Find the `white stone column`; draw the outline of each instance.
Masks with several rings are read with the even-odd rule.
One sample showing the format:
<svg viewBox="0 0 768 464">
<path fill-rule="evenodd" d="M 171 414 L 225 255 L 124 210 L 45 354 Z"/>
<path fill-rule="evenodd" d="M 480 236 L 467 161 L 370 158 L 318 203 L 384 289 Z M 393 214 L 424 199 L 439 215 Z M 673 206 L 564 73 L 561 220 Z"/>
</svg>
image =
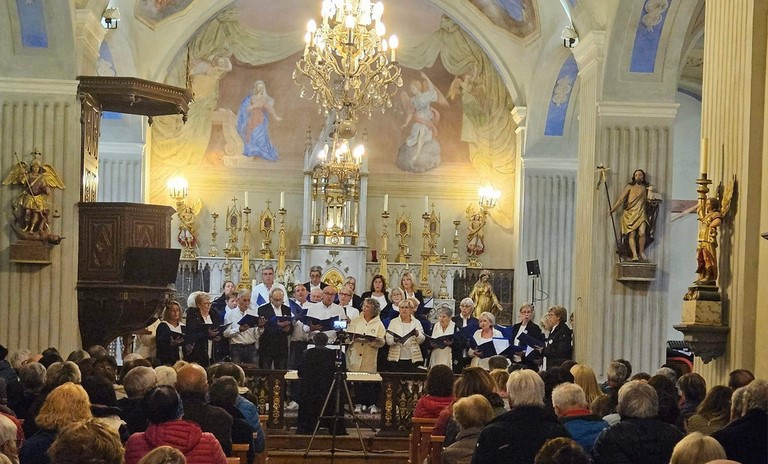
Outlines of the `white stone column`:
<svg viewBox="0 0 768 464">
<path fill-rule="evenodd" d="M 61 218 L 51 218 L 50 222 L 53 232 L 65 237 L 60 245 L 51 248 L 49 265 L 9 263 L 8 247 L 17 240 L 9 225 L 11 203 L 19 194 L 18 187 L 0 186 L 0 248 L 4 257 L 0 260 L 0 339 L 5 346 L 31 349 L 36 352 L 54 345 L 64 354 L 79 346 L 76 285 L 78 244 L 77 205 L 80 194 L 80 106 L 77 96 L 77 82 L 66 80 L 0 78 L 0 172 L 4 177 L 16 163 L 14 152 L 29 163 L 29 153 L 36 149 L 43 154 L 43 162 L 54 166 L 67 188 L 63 190 L 54 189 L 51 199 L 61 212 Z"/>
<path fill-rule="evenodd" d="M 731 370 L 741 368 L 753 370 L 758 378 L 768 377 L 768 339 L 759 335 L 768 319 L 766 280 L 768 264 L 765 259 L 767 242 L 761 239 L 761 210 L 763 225 L 767 223 L 765 204 L 767 200 L 765 166 L 768 158 L 766 138 L 766 46 L 768 7 L 763 0 L 734 0 L 726 2 L 707 2 L 706 9 L 702 106 L 702 136 L 709 139 L 710 153 L 707 171 L 712 182 L 710 196 L 720 181 L 727 183 L 735 176 L 738 182 L 738 199 L 720 229 L 718 254 L 720 275 L 718 281 L 722 296 L 724 319 L 730 328 L 725 355 L 705 365 L 697 357 L 695 370 L 702 374 L 709 384 L 723 383 Z M 695 237 L 691 237 L 690 247 L 695 246 Z M 695 256 L 691 255 L 691 266 L 695 266 Z"/>
<path fill-rule="evenodd" d="M 519 227 L 518 234 L 520 238 L 516 264 L 516 278 L 515 299 L 517 307 L 532 300 L 532 281 L 527 275 L 526 261 L 539 260 L 541 276 L 536 282 L 536 322 L 545 313 L 548 307 L 555 305 L 569 305 L 571 301 L 571 287 L 573 271 L 574 233 L 574 210 L 576 199 L 576 169 L 577 161 L 573 159 L 523 159 L 522 170 L 522 194 L 521 209 L 524 220 Z M 515 311 L 512 320 L 517 320 Z"/>
</svg>

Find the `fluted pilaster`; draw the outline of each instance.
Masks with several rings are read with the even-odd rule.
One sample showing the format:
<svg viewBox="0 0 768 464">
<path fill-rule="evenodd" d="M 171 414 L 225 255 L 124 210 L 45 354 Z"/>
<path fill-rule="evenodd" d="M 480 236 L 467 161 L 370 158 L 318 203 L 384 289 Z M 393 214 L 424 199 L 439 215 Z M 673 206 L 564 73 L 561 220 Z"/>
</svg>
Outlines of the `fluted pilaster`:
<svg viewBox="0 0 768 464">
<path fill-rule="evenodd" d="M 719 283 L 723 296 L 723 308 L 730 330 L 725 356 L 703 366 L 697 358 L 696 368 L 711 385 L 722 382 L 730 371 L 737 368 L 751 369 L 764 378 L 768 373 L 765 355 L 768 345 L 764 337 L 758 337 L 757 332 L 768 316 L 765 301 L 766 291 L 759 288 L 760 282 L 765 288 L 765 278 L 768 274 L 768 263 L 759 260 L 758 248 L 766 246 L 760 238 L 760 219 L 761 203 L 766 201 L 765 185 L 767 179 L 762 178 L 765 160 L 764 119 L 766 108 L 766 27 L 767 7 L 764 1 L 753 0 L 707 1 L 706 10 L 702 112 L 702 136 L 709 139 L 710 152 L 708 172 L 715 185 L 723 180 L 727 183 L 735 176 L 738 182 L 738 200 L 721 229 L 719 256 L 720 275 Z M 696 265 L 691 256 L 691 266 Z"/>
<path fill-rule="evenodd" d="M 126 202 L 143 203 L 143 154 L 145 145 L 140 143 L 100 142 L 99 147 L 99 169 L 98 200 L 106 202 Z"/>
<path fill-rule="evenodd" d="M 0 79 L 0 172 L 5 177 L 16 162 L 14 152 L 28 161 L 28 154 L 35 149 L 41 152 L 45 163 L 51 164 L 61 176 L 67 188 L 63 190 L 54 190 L 52 198 L 61 212 L 61 218 L 51 218 L 51 226 L 54 232 L 66 238 L 60 244 L 51 248 L 51 265 L 11 264 L 8 259 L 8 247 L 16 240 L 9 223 L 11 202 L 19 193 L 18 188 L 0 187 L 0 257 L 0 340 L 8 347 L 27 347 L 35 351 L 54 345 L 65 353 L 78 345 L 76 278 L 78 233 L 76 204 L 80 195 L 79 122 L 80 110 L 76 92 L 77 82 L 73 81 Z"/>
</svg>

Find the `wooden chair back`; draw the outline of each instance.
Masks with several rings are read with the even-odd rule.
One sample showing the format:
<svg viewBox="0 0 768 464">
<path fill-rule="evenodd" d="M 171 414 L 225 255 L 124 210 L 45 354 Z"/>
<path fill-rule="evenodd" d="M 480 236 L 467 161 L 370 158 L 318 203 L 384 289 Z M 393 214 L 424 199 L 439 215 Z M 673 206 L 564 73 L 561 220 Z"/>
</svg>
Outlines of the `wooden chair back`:
<svg viewBox="0 0 768 464">
<path fill-rule="evenodd" d="M 249 461 L 247 461 L 249 445 L 247 444 L 233 444 L 232 447 L 233 452 L 233 456 L 238 458 L 242 464 L 245 464 Z"/>
<path fill-rule="evenodd" d="M 409 437 L 409 464 L 422 464 L 417 459 L 418 450 L 420 435 L 420 428 L 423 426 L 430 426 L 434 427 L 437 419 L 435 418 L 413 418 L 412 419 L 411 429 Z"/>
<path fill-rule="evenodd" d="M 421 426 L 419 433 L 419 441 L 416 460 L 419 464 L 423 463 L 425 459 L 429 456 L 430 444 L 430 439 L 434 426 Z"/>
<path fill-rule="evenodd" d="M 227 464 L 241 464 L 241 459 L 238 457 L 227 457 L 226 460 L 227 460 Z"/>
<path fill-rule="evenodd" d="M 259 464 L 266 464 L 268 460 L 268 442 L 267 440 L 268 436 L 266 432 L 266 426 L 268 419 L 268 415 L 260 414 L 259 419 L 262 430 L 264 433 L 264 437 L 265 447 L 263 452 L 256 454 L 256 462 Z"/>
<path fill-rule="evenodd" d="M 441 464 L 441 459 L 443 448 L 443 441 L 445 440 L 445 436 L 435 435 L 431 435 L 430 438 L 429 463 L 432 464 Z"/>
</svg>

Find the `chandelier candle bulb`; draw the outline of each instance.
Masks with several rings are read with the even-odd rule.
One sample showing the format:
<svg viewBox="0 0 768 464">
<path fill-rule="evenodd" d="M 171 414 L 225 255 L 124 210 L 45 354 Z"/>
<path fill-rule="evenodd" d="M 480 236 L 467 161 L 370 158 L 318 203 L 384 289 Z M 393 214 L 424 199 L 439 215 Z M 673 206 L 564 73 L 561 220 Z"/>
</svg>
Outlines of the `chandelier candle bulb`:
<svg viewBox="0 0 768 464">
<path fill-rule="evenodd" d="M 708 138 L 701 138 L 701 145 L 700 152 L 701 150 L 700 161 L 701 165 L 700 166 L 700 173 L 704 175 L 707 173 L 708 161 Z"/>
<path fill-rule="evenodd" d="M 394 62 L 396 61 L 396 49 L 397 49 L 399 45 L 399 41 L 396 35 L 392 35 L 390 38 L 389 44 L 391 48 L 391 61 Z"/>
</svg>

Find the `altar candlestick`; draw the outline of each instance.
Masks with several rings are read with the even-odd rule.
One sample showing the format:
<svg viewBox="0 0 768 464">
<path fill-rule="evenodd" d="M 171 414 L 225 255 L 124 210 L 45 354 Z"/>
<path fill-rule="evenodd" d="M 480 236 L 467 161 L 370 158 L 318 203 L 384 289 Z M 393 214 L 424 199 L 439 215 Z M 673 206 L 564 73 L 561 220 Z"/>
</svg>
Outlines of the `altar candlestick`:
<svg viewBox="0 0 768 464">
<path fill-rule="evenodd" d="M 285 192 L 281 192 L 280 195 L 280 209 L 284 209 L 285 201 Z"/>
<path fill-rule="evenodd" d="M 426 196 L 424 198 L 424 211 L 427 212 L 429 211 L 429 198 L 430 197 Z"/>
<path fill-rule="evenodd" d="M 388 194 L 385 194 L 384 199 L 384 212 L 387 212 L 388 210 L 388 206 L 389 198 Z"/>
<path fill-rule="evenodd" d="M 706 174 L 707 172 L 709 154 L 708 151 L 708 138 L 701 138 L 701 149 L 700 164 L 701 162 L 700 171 L 701 174 Z"/>
<path fill-rule="evenodd" d="M 248 193 L 246 190 L 244 193 L 244 207 L 248 208 Z"/>
</svg>

